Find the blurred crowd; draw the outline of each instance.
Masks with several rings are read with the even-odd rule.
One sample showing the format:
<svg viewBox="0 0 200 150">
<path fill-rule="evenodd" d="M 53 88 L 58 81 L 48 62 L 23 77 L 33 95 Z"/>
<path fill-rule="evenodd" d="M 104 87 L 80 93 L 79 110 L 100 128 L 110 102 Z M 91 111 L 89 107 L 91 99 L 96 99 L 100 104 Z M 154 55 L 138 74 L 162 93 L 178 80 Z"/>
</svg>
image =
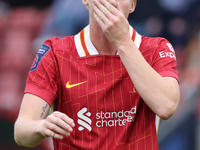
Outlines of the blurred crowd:
<svg viewBox="0 0 200 150">
<path fill-rule="evenodd" d="M 82 0 L 41 0 L 0 0 L 0 119 L 13 123 L 17 117 L 25 86 L 26 78 L 33 60 L 38 50 L 44 41 L 49 38 L 54 36 L 63 37 L 67 35 L 72 35 L 77 33 L 89 23 L 88 11 L 82 4 Z M 193 110 L 195 115 L 196 120 L 200 122 L 200 94 L 198 93 L 200 86 L 200 0 L 138 0 L 136 11 L 132 14 L 129 17 L 130 24 L 142 35 L 154 37 L 159 36 L 164 37 L 170 41 L 174 47 L 177 57 L 181 95 L 179 110 L 177 116 L 183 115 L 182 111 L 186 111 L 190 104 L 191 99 L 196 92 L 195 105 Z M 49 148 L 43 145 L 42 148 L 47 149 Z"/>
</svg>

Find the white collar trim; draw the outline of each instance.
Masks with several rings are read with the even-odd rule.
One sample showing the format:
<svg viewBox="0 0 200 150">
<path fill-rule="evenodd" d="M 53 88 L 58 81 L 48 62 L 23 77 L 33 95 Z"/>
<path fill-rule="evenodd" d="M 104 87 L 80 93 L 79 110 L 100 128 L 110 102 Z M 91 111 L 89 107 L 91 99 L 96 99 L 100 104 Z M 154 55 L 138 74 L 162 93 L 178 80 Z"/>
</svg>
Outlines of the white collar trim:
<svg viewBox="0 0 200 150">
<path fill-rule="evenodd" d="M 86 47 L 90 55 L 96 55 L 100 54 L 98 52 L 92 43 L 90 39 L 90 34 L 89 25 L 87 26 L 83 29 L 85 34 L 84 35 L 84 39 Z M 77 33 L 79 34 L 76 34 L 74 38 L 75 38 L 75 45 L 78 53 L 80 57 L 85 57 L 86 55 L 85 51 L 82 45 L 81 38 L 80 36 L 81 32 Z M 136 32 L 135 38 L 134 41 L 138 49 L 140 47 L 142 36 Z M 129 29 L 131 37 L 133 36 L 134 30 L 129 24 Z M 117 54 L 118 56 L 118 53 Z"/>
</svg>

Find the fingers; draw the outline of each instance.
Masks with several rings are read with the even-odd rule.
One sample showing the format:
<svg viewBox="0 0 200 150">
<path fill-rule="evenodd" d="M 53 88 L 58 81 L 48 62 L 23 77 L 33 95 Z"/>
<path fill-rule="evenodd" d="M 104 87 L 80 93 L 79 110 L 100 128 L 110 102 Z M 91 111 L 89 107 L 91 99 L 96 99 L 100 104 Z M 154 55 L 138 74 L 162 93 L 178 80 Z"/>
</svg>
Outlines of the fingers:
<svg viewBox="0 0 200 150">
<path fill-rule="evenodd" d="M 113 22 L 113 21 L 115 18 L 115 17 L 110 10 L 115 9 L 114 6 L 113 6 L 108 2 L 104 0 L 100 0 L 102 1 L 100 2 L 96 0 L 94 0 L 93 8 L 94 12 L 94 16 L 96 20 L 104 31 L 110 27 L 112 26 Z M 107 4 L 104 4 L 105 3 Z"/>
<path fill-rule="evenodd" d="M 93 15 L 97 22 L 101 28 L 103 32 L 107 38 L 113 45 L 117 47 L 120 46 L 120 43 L 124 43 L 125 40 L 123 39 L 128 39 L 130 38 L 129 29 L 129 24 L 127 19 L 125 16 L 125 15 L 120 8 L 120 4 L 119 0 L 93 0 L 94 3 L 92 4 L 93 10 Z"/>
<path fill-rule="evenodd" d="M 118 13 L 120 9 L 118 0 L 100 0 L 100 3 L 110 12 L 114 15 L 116 16 Z"/>
<path fill-rule="evenodd" d="M 118 22 L 119 22 L 124 19 L 124 16 L 120 9 L 118 9 L 119 7 L 119 2 L 115 0 L 94 0 L 93 7 L 94 12 L 94 16 L 97 21 L 100 25 L 102 28 L 104 24 L 105 25 L 109 27 Z"/>
<path fill-rule="evenodd" d="M 73 130 L 73 126 L 74 128 L 75 126 L 73 119 L 69 118 L 67 115 L 60 112 L 54 112 L 54 113 L 48 116 L 44 122 L 42 132 L 41 132 L 43 136 L 50 137 L 52 137 L 56 139 L 63 139 L 63 136 L 70 136 L 70 132 L 74 131 Z"/>
<path fill-rule="evenodd" d="M 64 124 L 59 122 L 63 122 L 58 120 L 53 123 L 50 123 L 48 126 L 48 128 L 52 131 L 57 133 L 61 135 L 68 136 L 71 134 L 69 133 L 73 131 L 73 130 L 68 124 Z"/>
<path fill-rule="evenodd" d="M 108 0 L 109 3 L 116 8 L 117 8 L 118 4 L 118 0 Z"/>
<path fill-rule="evenodd" d="M 122 13 L 120 6 L 120 4 L 119 0 L 100 0 L 100 3 L 106 7 L 110 12 L 116 16 L 120 14 L 118 13 Z"/>
<path fill-rule="evenodd" d="M 100 15 L 101 16 L 106 16 L 107 18 L 111 18 L 113 15 L 117 13 L 117 9 L 114 7 L 116 6 L 114 6 L 106 0 L 102 0 L 98 1 L 99 0 L 94 0 L 94 4 L 93 6 L 95 9 L 96 13 Z M 117 4 L 113 4 L 116 5 L 117 7 Z"/>
<path fill-rule="evenodd" d="M 104 14 L 108 13 L 108 10 L 104 9 L 106 8 L 100 8 L 104 10 L 99 10 L 101 9 L 98 7 L 97 6 L 97 5 L 93 5 L 94 12 L 94 16 L 97 21 L 100 25 L 101 26 L 105 25 L 103 24 L 109 21 L 106 15 Z M 103 11 L 105 12 L 103 13 L 102 11 Z M 102 7 L 102 5 L 100 6 L 101 7 Z"/>
<path fill-rule="evenodd" d="M 54 113 L 56 117 L 61 119 L 65 124 L 66 122 L 69 126 L 74 127 L 75 125 L 73 119 L 69 118 L 66 114 L 59 112 L 54 112 Z M 64 124 L 61 124 L 62 123 L 58 121 L 60 120 L 57 120 L 59 124 L 60 123 L 62 126 Z"/>
<path fill-rule="evenodd" d="M 51 137 L 57 139 L 61 139 L 59 140 L 63 139 L 63 136 L 65 136 L 58 133 L 51 131 L 53 130 L 45 129 L 47 130 L 43 132 L 46 134 L 45 137 Z"/>
</svg>

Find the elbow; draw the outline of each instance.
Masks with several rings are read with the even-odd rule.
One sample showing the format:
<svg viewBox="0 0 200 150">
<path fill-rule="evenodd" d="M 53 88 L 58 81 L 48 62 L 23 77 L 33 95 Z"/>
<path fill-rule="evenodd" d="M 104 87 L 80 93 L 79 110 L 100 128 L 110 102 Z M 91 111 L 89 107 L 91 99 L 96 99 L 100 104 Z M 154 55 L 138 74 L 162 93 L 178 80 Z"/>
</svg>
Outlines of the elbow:
<svg viewBox="0 0 200 150">
<path fill-rule="evenodd" d="M 15 143 L 19 146 L 27 146 L 25 145 L 24 144 L 24 138 L 21 137 L 21 133 L 22 133 L 20 129 L 18 120 L 17 120 L 14 125 L 14 139 Z"/>
<path fill-rule="evenodd" d="M 32 145 L 26 145 L 22 140 L 21 141 L 19 136 L 18 138 L 18 136 L 15 132 L 14 134 L 14 139 L 15 143 L 19 146 L 26 147 L 32 148 L 30 147 L 35 147 L 37 145 L 30 146 Z"/>
<path fill-rule="evenodd" d="M 15 132 L 14 134 L 14 139 L 15 143 L 19 146 L 23 146 L 20 142 Z"/>
<path fill-rule="evenodd" d="M 18 146 L 23 146 L 18 140 L 15 136 L 14 138 L 15 142 Z"/>
<path fill-rule="evenodd" d="M 157 115 L 163 120 L 167 120 L 170 119 L 175 112 L 178 106 L 178 103 L 172 102 L 169 104 L 164 106 L 164 108 L 161 108 Z"/>
<path fill-rule="evenodd" d="M 19 138 L 14 137 L 15 142 L 18 146 L 31 148 L 34 147 L 36 146 L 34 146 L 26 145 L 21 142 L 19 142 L 21 141 L 17 139 Z"/>
<path fill-rule="evenodd" d="M 170 117 L 174 114 L 172 113 L 164 113 L 157 115 L 163 120 L 168 120 L 170 118 L 172 118 Z"/>
<path fill-rule="evenodd" d="M 18 146 L 23 146 L 21 143 L 19 139 L 20 139 L 16 128 L 16 124 L 15 122 L 14 129 L 14 140 Z"/>
<path fill-rule="evenodd" d="M 19 132 L 18 134 L 16 130 L 14 130 L 14 139 L 15 143 L 19 146 L 26 147 L 31 147 L 29 148 L 34 147 L 38 145 L 28 145 L 22 137 L 21 139 Z"/>
<path fill-rule="evenodd" d="M 17 120 L 14 125 L 14 141 L 15 141 L 17 145 L 25 147 L 29 147 L 29 148 L 38 146 L 44 138 L 44 136 L 40 137 L 42 138 L 36 138 L 39 136 L 33 136 L 35 135 L 30 133 L 32 132 L 27 133 L 27 127 L 24 131 L 23 128 L 21 125 L 25 122 L 22 122 L 18 120 Z"/>
</svg>

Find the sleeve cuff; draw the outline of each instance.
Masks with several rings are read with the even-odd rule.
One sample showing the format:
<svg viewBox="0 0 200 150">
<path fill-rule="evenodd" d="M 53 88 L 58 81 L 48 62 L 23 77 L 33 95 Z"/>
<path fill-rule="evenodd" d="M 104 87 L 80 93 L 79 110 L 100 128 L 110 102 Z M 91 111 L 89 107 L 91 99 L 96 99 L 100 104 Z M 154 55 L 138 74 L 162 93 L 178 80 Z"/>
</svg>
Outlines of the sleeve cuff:
<svg viewBox="0 0 200 150">
<path fill-rule="evenodd" d="M 55 96 L 48 91 L 41 87 L 40 86 L 28 83 L 27 82 L 26 87 L 24 93 L 29 93 L 37 96 L 43 99 L 44 100 L 51 106 L 53 102 L 56 98 Z"/>
<path fill-rule="evenodd" d="M 163 77 L 175 77 L 173 78 L 177 79 L 178 83 L 179 82 L 178 75 L 177 73 L 170 71 L 163 71 L 158 73 Z"/>
</svg>

